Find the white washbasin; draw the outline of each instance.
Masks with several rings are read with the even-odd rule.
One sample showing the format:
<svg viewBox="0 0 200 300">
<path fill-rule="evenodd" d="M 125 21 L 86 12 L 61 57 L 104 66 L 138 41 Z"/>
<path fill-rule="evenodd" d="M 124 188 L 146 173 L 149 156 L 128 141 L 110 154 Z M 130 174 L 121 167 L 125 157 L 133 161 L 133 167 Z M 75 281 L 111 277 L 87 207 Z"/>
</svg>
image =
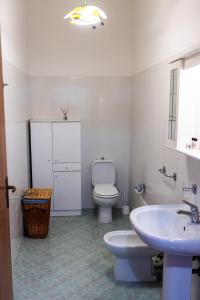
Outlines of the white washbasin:
<svg viewBox="0 0 200 300">
<path fill-rule="evenodd" d="M 189 216 L 177 214 L 177 211 L 181 209 L 184 210 L 190 211 L 190 207 L 184 204 L 182 205 L 155 205 L 138 208 L 132 211 L 130 215 L 130 220 L 135 230 L 142 240 L 147 244 L 153 248 L 159 250 L 163 252 L 168 253 L 175 255 L 190 256 L 200 256 L 200 224 L 192 224 Z"/>
</svg>

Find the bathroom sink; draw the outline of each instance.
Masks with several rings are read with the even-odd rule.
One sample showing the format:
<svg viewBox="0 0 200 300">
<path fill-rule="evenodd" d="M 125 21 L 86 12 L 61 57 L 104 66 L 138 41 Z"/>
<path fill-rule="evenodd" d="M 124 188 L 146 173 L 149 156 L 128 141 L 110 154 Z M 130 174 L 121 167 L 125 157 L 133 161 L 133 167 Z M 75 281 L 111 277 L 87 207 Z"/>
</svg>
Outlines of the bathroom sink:
<svg viewBox="0 0 200 300">
<path fill-rule="evenodd" d="M 130 220 L 135 230 L 142 240 L 147 244 L 153 248 L 169 254 L 183 256 L 200 256 L 200 224 L 195 224 L 191 223 L 191 219 L 189 216 L 176 214 L 179 209 L 190 211 L 190 206 L 183 204 L 184 205 L 179 205 L 155 205 L 143 207 L 138 208 L 132 211 L 130 215 Z"/>
</svg>

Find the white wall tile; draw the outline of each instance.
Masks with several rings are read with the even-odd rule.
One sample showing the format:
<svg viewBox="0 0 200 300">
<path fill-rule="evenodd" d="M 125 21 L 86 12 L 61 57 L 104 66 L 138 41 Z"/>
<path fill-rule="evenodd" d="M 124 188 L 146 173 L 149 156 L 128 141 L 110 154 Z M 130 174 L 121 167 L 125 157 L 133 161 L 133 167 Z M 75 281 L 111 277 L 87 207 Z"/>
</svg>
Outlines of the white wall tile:
<svg viewBox="0 0 200 300">
<path fill-rule="evenodd" d="M 19 250 L 23 235 L 23 228 L 21 202 L 21 195 L 16 195 L 14 196 L 10 195 L 10 206 L 9 210 L 10 222 L 10 230 L 11 246 L 12 264 L 14 264 L 16 258 Z"/>
<path fill-rule="evenodd" d="M 131 120 L 130 175 L 130 185 L 132 205 L 134 205 L 134 197 L 133 188 L 136 183 L 145 183 L 146 187 L 146 192 L 145 197 L 149 204 L 163 204 L 178 203 L 186 197 L 199 204 L 199 195 L 195 196 L 190 193 L 183 193 L 182 190 L 183 183 L 190 185 L 195 182 L 200 190 L 200 161 L 194 159 L 172 150 L 165 147 L 167 140 L 167 136 L 169 96 L 169 71 L 167 62 L 163 62 L 132 77 L 132 99 Z M 162 176 L 158 171 L 164 164 L 167 168 L 167 172 L 171 174 L 177 172 L 177 181 L 175 182 Z"/>
<path fill-rule="evenodd" d="M 115 162 L 117 166 L 118 184 L 120 191 L 128 194 L 129 172 L 129 124 L 130 118 L 129 114 L 130 110 L 130 79 L 125 77 L 86 77 L 75 79 L 68 77 L 31 77 L 31 114 L 33 119 L 49 119 L 62 118 L 62 114 L 60 110 L 60 105 L 69 105 L 69 119 L 74 119 L 78 114 L 82 123 L 82 202 L 83 208 L 88 208 L 93 207 L 91 181 L 91 161 L 96 158 L 102 156 L 111 157 Z"/>
</svg>

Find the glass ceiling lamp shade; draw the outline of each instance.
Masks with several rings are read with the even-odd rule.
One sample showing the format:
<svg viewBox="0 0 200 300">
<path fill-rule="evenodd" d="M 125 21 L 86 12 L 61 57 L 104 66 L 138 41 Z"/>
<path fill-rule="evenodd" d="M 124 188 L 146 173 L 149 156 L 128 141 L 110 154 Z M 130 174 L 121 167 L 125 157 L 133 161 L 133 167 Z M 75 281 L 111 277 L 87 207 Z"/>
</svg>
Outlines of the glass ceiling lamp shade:
<svg viewBox="0 0 200 300">
<path fill-rule="evenodd" d="M 82 26 L 93 25 L 93 29 L 95 29 L 97 24 L 105 25 L 104 24 L 104 20 L 108 19 L 104 11 L 101 9 L 95 6 L 90 5 L 86 5 L 84 6 L 77 7 L 74 9 L 63 18 L 65 19 L 69 19 L 71 24 L 81 25 Z"/>
</svg>

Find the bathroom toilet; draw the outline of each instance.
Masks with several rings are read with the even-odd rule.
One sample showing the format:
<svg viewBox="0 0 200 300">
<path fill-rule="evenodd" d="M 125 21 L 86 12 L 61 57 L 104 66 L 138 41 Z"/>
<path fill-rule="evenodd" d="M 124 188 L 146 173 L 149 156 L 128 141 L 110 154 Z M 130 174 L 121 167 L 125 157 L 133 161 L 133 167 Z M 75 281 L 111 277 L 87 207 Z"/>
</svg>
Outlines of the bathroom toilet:
<svg viewBox="0 0 200 300">
<path fill-rule="evenodd" d="M 112 222 L 112 206 L 114 206 L 118 201 L 119 197 L 119 193 L 116 186 L 115 187 L 116 179 L 116 169 L 114 164 L 112 160 L 100 159 L 98 159 L 92 162 L 92 184 L 94 188 L 93 189 L 93 199 L 95 203 L 99 206 L 99 222 L 102 223 L 108 223 Z"/>
<path fill-rule="evenodd" d="M 109 232 L 104 235 L 104 241 L 108 250 L 115 256 L 114 272 L 114 276 L 116 280 L 123 281 L 153 281 L 157 279 L 152 273 L 152 257 L 159 254 L 159 251 L 152 249 L 147 245 L 139 238 L 134 230 L 128 230 L 126 231 L 117 231 Z"/>
</svg>

